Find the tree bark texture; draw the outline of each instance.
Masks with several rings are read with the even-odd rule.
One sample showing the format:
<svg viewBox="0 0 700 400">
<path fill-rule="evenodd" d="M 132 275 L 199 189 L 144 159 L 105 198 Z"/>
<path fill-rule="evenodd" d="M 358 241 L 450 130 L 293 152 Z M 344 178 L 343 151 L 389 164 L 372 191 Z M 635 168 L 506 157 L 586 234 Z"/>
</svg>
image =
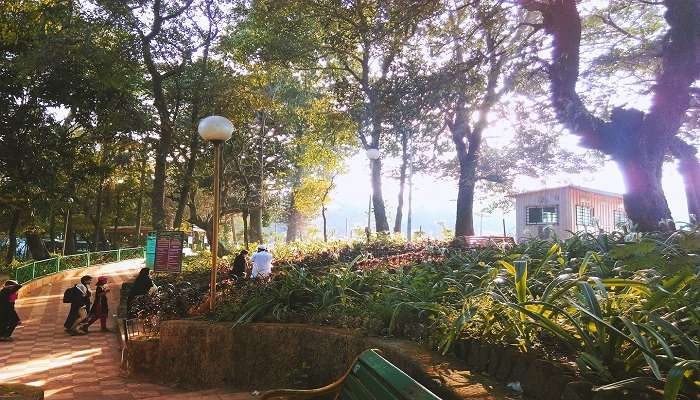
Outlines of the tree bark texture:
<svg viewBox="0 0 700 400">
<path fill-rule="evenodd" d="M 196 208 L 193 203 L 190 202 L 189 206 L 190 210 L 190 223 L 194 224 L 200 228 L 205 230 L 205 234 L 209 243 L 212 243 L 213 233 L 213 219 L 210 215 L 206 220 L 199 215 Z M 219 239 L 217 246 L 217 254 L 220 258 L 231 253 Z"/>
<path fill-rule="evenodd" d="M 55 233 L 55 211 L 54 207 L 51 207 L 49 215 L 49 226 L 48 228 L 49 240 L 51 252 L 55 252 L 56 250 Z"/>
<path fill-rule="evenodd" d="M 96 195 L 95 202 L 95 216 L 93 222 L 94 226 L 93 237 L 93 243 L 92 247 L 93 251 L 99 250 L 104 248 L 104 239 L 102 225 L 103 198 L 104 190 L 104 183 L 100 182 Z"/>
<path fill-rule="evenodd" d="M 25 233 L 28 247 L 30 255 L 33 260 L 43 260 L 49 258 L 49 254 L 43 241 L 39 233 L 27 231 Z"/>
<path fill-rule="evenodd" d="M 395 217 L 394 230 L 395 233 L 401 233 L 402 220 L 403 214 L 404 198 L 405 186 L 407 175 L 407 170 L 409 161 L 408 146 L 408 135 L 404 129 L 401 136 L 402 154 L 402 161 L 399 173 L 399 190 L 396 215 Z"/>
<path fill-rule="evenodd" d="M 448 125 L 458 158 L 459 167 L 458 191 L 455 228 L 455 237 L 468 236 L 474 236 L 473 219 L 473 208 L 477 169 L 482 139 L 481 134 L 481 129 L 476 129 L 472 131 L 469 126 L 469 114 L 465 104 L 461 102 L 456 111 L 453 120 L 448 121 Z"/>
<path fill-rule="evenodd" d="M 525 9 L 542 12 L 545 31 L 553 38 L 552 62 L 549 68 L 551 96 L 552 103 L 558 118 L 572 133 L 581 136 L 583 145 L 609 155 L 620 167 L 626 183 L 624 202 L 628 217 L 636 224 L 639 231 L 653 231 L 674 229 L 673 224 L 658 224 L 671 219 L 671 214 L 661 186 L 661 167 L 682 122 L 690 101 L 690 86 L 700 75 L 700 65 L 697 61 L 700 54 L 700 3 L 696 0 L 664 0 L 666 8 L 665 18 L 669 26 L 664 42 L 662 54 L 662 68 L 653 87 L 652 105 L 648 113 L 633 109 L 615 108 L 607 122 L 592 115 L 587 109 L 576 91 L 576 85 L 579 74 L 579 58 L 581 34 L 581 21 L 575 0 L 560 0 L 549 2 L 530 0 L 520 0 Z"/>
<path fill-rule="evenodd" d="M 697 157 L 697 149 L 693 146 L 684 142 L 679 139 L 675 139 L 672 145 L 672 155 L 679 161 L 678 166 L 678 172 L 682 175 L 684 182 L 689 218 L 689 223 L 696 224 L 700 218 L 700 161 Z"/>
<path fill-rule="evenodd" d="M 287 230 L 285 242 L 289 243 L 299 240 L 300 234 L 303 224 L 303 217 L 296 207 L 294 203 L 294 195 L 292 192 L 292 200 L 288 212 Z"/>
<path fill-rule="evenodd" d="M 255 207 L 251 207 L 249 217 L 250 218 L 248 230 L 248 238 L 250 242 L 263 243 L 262 222 L 262 209 L 256 205 Z"/>
<path fill-rule="evenodd" d="M 19 209 L 13 209 L 9 227 L 8 230 L 8 246 L 7 251 L 5 257 L 5 263 L 7 264 L 11 263 L 14 259 L 16 253 L 17 245 L 17 230 L 19 225 L 20 217 L 20 213 Z"/>
<path fill-rule="evenodd" d="M 389 232 L 389 228 L 384 201 L 383 202 L 382 185 L 382 175 L 381 177 L 382 166 L 381 159 L 371 160 L 371 174 L 372 196 L 372 204 L 374 209 L 375 225 L 376 232 Z"/>
<path fill-rule="evenodd" d="M 146 175 L 146 159 L 145 156 L 142 163 L 139 184 L 139 188 L 137 204 L 136 221 L 135 225 L 136 227 L 136 234 L 135 245 L 138 246 L 141 241 L 141 234 L 143 215 L 143 202 L 144 190 Z"/>
<path fill-rule="evenodd" d="M 302 169 L 296 165 L 292 183 L 292 189 L 290 195 L 289 207 L 287 211 L 287 231 L 285 241 L 288 243 L 299 240 L 300 235 L 303 223 L 303 217 L 297 208 L 296 199 L 296 192 L 301 184 L 302 174 Z"/>
<path fill-rule="evenodd" d="M 249 247 L 249 227 L 248 220 L 249 214 L 247 211 L 243 211 L 242 213 L 243 227 L 244 245 L 246 249 Z"/>
<path fill-rule="evenodd" d="M 65 246 L 65 255 L 76 254 L 76 245 L 75 230 L 73 224 L 73 213 L 69 212 L 67 215 L 67 232 L 65 240 L 66 241 Z"/>
<path fill-rule="evenodd" d="M 193 98 L 193 101 L 190 120 L 191 124 L 190 151 L 190 157 L 188 158 L 185 172 L 180 190 L 177 207 L 173 224 L 174 229 L 179 229 L 182 223 L 184 211 L 188 201 L 192 185 L 193 176 L 197 158 L 200 149 L 201 143 L 200 137 L 198 131 L 198 123 L 200 111 L 201 95 L 199 88 L 202 86 L 208 63 L 211 37 L 211 29 L 209 35 L 204 47 L 202 61 L 202 67 L 199 72 L 199 78 L 196 92 Z"/>
</svg>

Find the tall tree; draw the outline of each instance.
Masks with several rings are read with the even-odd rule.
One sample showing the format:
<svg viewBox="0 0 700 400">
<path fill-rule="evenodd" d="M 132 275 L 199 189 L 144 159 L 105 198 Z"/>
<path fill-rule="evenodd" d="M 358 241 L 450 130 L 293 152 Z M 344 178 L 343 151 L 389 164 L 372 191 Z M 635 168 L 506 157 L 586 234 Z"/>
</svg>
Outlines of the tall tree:
<svg viewBox="0 0 700 400">
<path fill-rule="evenodd" d="M 665 223 L 660 226 L 658 222 L 671 220 L 671 214 L 661 185 L 662 165 L 684 119 L 690 101 L 690 87 L 700 74 L 700 65 L 697 61 L 700 55 L 700 3 L 696 0 L 668 0 L 661 2 L 666 10 L 664 16 L 668 26 L 661 45 L 661 61 L 655 83 L 652 88 L 653 96 L 648 112 L 633 108 L 617 107 L 610 112 L 607 120 L 596 116 L 587 108 L 576 87 L 579 80 L 582 26 L 581 17 L 575 0 L 540 1 L 535 0 L 519 0 L 524 8 L 541 14 L 544 31 L 552 37 L 552 52 L 551 61 L 547 67 L 550 80 L 551 101 L 559 119 L 572 133 L 581 136 L 583 145 L 609 155 L 618 165 L 625 179 L 627 189 L 623 199 L 628 216 L 641 231 L 653 231 L 670 227 Z"/>
</svg>

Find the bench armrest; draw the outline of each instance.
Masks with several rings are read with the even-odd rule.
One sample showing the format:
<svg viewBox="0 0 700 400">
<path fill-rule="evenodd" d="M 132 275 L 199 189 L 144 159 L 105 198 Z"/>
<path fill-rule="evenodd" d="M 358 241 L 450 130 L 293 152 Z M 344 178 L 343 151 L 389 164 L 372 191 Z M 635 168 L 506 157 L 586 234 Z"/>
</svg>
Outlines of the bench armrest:
<svg viewBox="0 0 700 400">
<path fill-rule="evenodd" d="M 334 382 L 321 388 L 304 390 L 290 389 L 283 389 L 271 390 L 260 393 L 261 400 L 272 399 L 276 397 L 290 397 L 294 399 L 307 399 L 316 397 L 339 391 L 346 379 L 352 371 L 353 366 L 357 363 L 360 356 L 358 355 L 345 373 L 338 379 Z"/>
</svg>

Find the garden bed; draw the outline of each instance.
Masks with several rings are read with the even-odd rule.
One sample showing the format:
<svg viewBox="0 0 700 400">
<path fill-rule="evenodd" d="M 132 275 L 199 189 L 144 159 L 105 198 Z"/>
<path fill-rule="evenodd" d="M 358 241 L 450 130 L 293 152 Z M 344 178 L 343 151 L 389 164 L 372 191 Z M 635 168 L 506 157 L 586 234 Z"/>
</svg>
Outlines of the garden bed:
<svg viewBox="0 0 700 400">
<path fill-rule="evenodd" d="M 508 399 L 520 397 L 487 377 L 470 374 L 456 358 L 427 351 L 415 343 L 408 341 L 371 338 L 346 330 L 300 324 L 275 324 L 257 323 L 231 328 L 230 324 L 199 321 L 168 321 L 161 326 L 160 337 L 130 342 L 125 353 L 131 374 L 142 374 L 161 382 L 188 388 L 203 388 L 226 386 L 241 390 L 263 390 L 283 387 L 302 388 L 320 387 L 338 378 L 348 367 L 359 353 L 368 348 L 379 348 L 386 358 L 443 399 L 481 398 L 486 399 Z"/>
<path fill-rule="evenodd" d="M 405 258 L 409 264 L 397 263 L 394 254 L 366 269 L 357 261 L 310 267 L 291 264 L 279 267 L 271 280 L 221 283 L 217 309 L 202 317 L 238 326 L 253 322 L 312 323 L 350 329 L 363 336 L 409 339 L 444 354 L 456 353 L 471 369 L 508 380 L 519 369 L 538 360 L 532 374 L 562 370 L 572 378 L 547 381 L 553 393 L 537 392 L 538 376 L 521 379 L 536 382 L 522 387 L 533 396 L 554 398 L 567 387 L 597 389 L 580 398 L 605 398 L 610 393 L 630 393 L 637 398 L 653 397 L 664 391 L 668 399 L 697 398 L 700 378 L 700 356 L 698 348 L 700 333 L 700 281 L 698 277 L 700 233 L 694 230 L 665 234 L 639 236 L 627 242 L 622 235 L 579 235 L 565 241 L 533 241 L 510 248 L 460 249 L 424 249 L 436 258 L 414 257 L 420 250 L 412 249 Z M 143 313 L 157 324 L 164 320 L 191 316 L 192 305 L 183 296 L 162 296 L 168 301 L 154 304 Z M 517 361 L 501 362 L 496 354 L 518 353 Z M 511 371 L 497 373 L 512 364 Z M 575 386 L 568 386 L 574 380 L 581 381 Z"/>
</svg>

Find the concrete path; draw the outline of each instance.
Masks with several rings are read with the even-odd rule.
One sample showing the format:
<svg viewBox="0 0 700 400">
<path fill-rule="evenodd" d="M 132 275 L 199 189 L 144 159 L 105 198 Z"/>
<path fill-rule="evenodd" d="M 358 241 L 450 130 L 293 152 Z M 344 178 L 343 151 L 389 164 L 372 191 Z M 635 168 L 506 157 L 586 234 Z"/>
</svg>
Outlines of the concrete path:
<svg viewBox="0 0 700 400">
<path fill-rule="evenodd" d="M 130 380 L 122 377 L 119 368 L 121 355 L 116 334 L 99 332 L 99 321 L 92 325 L 90 334 L 82 336 L 70 336 L 64 332 L 63 325 L 69 306 L 62 303 L 62 296 L 65 289 L 76 283 L 82 274 L 89 274 L 96 278 L 103 275 L 108 277 L 110 288 L 110 313 L 114 313 L 117 307 L 119 292 L 122 282 L 133 279 L 143 264 L 143 259 L 107 264 L 85 270 L 72 271 L 62 280 L 37 289 L 18 299 L 17 310 L 22 322 L 13 335 L 15 342 L 0 342 L 0 382 L 25 384 L 44 387 L 46 399 L 55 400 L 94 400 L 173 399 L 239 400 L 248 399 L 249 395 L 244 393 L 236 394 L 219 390 L 184 393 L 164 386 Z M 111 319 L 108 325 L 113 329 Z"/>
</svg>

